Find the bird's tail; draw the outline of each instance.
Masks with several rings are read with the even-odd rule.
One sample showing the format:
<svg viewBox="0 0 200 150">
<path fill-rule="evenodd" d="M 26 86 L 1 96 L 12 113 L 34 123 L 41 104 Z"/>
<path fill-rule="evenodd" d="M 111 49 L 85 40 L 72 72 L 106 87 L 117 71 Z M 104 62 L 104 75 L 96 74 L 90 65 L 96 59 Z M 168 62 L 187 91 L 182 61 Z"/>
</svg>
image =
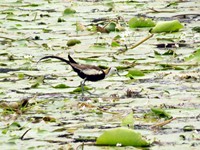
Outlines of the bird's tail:
<svg viewBox="0 0 200 150">
<path fill-rule="evenodd" d="M 70 62 L 70 63 L 74 63 L 77 64 L 77 62 L 69 55 L 68 54 L 68 58 Z"/>
<path fill-rule="evenodd" d="M 67 60 L 63 58 L 56 56 L 44 56 L 46 57 L 42 57 L 38 62 L 38 63 L 42 60 L 50 58 L 53 58 L 58 59 L 70 65 L 70 61 Z"/>
</svg>

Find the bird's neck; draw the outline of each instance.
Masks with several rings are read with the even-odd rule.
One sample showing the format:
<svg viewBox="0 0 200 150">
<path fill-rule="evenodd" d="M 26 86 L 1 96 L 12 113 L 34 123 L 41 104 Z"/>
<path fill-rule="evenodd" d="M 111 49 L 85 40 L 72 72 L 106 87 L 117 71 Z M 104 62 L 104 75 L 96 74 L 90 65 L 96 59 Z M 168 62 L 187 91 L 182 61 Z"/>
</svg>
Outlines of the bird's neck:
<svg viewBox="0 0 200 150">
<path fill-rule="evenodd" d="M 104 70 L 105 75 L 105 79 L 106 78 L 111 75 L 110 69 L 112 68 L 109 68 Z"/>
</svg>

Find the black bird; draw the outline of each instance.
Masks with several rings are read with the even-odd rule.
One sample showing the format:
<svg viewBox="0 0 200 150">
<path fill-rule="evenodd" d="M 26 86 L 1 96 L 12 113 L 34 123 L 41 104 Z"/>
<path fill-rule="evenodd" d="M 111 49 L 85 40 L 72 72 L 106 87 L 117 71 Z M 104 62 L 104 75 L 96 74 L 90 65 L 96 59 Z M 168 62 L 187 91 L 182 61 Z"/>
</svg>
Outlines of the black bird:
<svg viewBox="0 0 200 150">
<path fill-rule="evenodd" d="M 71 66 L 73 70 L 77 73 L 79 77 L 83 79 L 83 81 L 81 81 L 82 95 L 83 97 L 84 95 L 84 86 L 86 81 L 90 81 L 94 82 L 97 81 L 102 80 L 111 75 L 112 74 L 116 73 L 119 76 L 117 69 L 115 67 L 111 67 L 107 69 L 104 70 L 98 67 L 93 65 L 81 64 L 77 63 L 69 54 L 68 57 L 69 60 L 56 56 L 46 56 L 41 58 L 38 62 L 45 59 L 52 58 L 58 59 L 66 63 Z"/>
</svg>

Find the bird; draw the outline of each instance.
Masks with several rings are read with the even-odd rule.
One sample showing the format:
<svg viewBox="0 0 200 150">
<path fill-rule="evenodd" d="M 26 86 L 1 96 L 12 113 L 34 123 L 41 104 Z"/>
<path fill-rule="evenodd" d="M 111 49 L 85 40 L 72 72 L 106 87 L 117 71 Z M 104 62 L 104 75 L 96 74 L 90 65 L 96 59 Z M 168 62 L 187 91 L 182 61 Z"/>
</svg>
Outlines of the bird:
<svg viewBox="0 0 200 150">
<path fill-rule="evenodd" d="M 76 72 L 79 77 L 83 79 L 80 83 L 82 91 L 82 99 L 84 95 L 84 86 L 86 81 L 89 81 L 94 82 L 102 80 L 113 74 L 118 74 L 116 75 L 120 76 L 117 70 L 118 69 L 114 67 L 110 67 L 104 70 L 97 66 L 85 64 L 83 64 L 77 63 L 68 53 L 68 60 L 65 59 L 61 57 L 52 55 L 42 57 L 38 62 L 40 62 L 42 60 L 52 58 L 57 59 L 64 62 L 72 67 L 72 69 Z"/>
</svg>

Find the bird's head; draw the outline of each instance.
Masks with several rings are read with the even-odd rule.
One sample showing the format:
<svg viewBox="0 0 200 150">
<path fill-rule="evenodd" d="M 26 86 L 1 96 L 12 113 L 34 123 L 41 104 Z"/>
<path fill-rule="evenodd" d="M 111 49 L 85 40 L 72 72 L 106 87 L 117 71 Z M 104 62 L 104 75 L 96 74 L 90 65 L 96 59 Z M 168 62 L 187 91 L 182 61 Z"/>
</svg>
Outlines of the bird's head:
<svg viewBox="0 0 200 150">
<path fill-rule="evenodd" d="M 109 68 L 104 71 L 106 75 L 106 77 L 107 77 L 113 74 L 118 74 L 116 75 L 120 76 L 117 70 L 117 68 L 113 67 L 111 67 Z"/>
</svg>

